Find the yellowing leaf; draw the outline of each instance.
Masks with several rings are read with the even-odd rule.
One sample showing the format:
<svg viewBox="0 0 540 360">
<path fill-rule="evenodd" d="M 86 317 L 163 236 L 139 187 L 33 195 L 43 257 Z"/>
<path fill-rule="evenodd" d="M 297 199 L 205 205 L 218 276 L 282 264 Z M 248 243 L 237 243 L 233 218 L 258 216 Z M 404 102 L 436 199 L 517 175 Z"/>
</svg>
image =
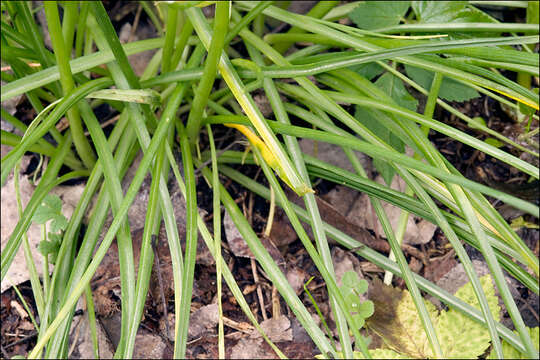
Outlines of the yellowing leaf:
<svg viewBox="0 0 540 360">
<path fill-rule="evenodd" d="M 394 351 L 389 349 L 375 349 L 370 351 L 372 358 L 377 359 L 409 359 L 409 357 L 405 356 Z"/>
<path fill-rule="evenodd" d="M 381 338 L 385 345 L 382 349 L 389 349 L 406 356 L 414 358 L 427 358 L 433 355 L 423 327 L 414 303 L 408 291 L 404 291 L 385 285 L 379 280 L 374 280 L 369 293 L 369 298 L 374 302 L 375 308 L 374 314 L 366 320 L 368 329 L 374 333 L 373 335 Z M 435 307 L 432 303 L 425 301 L 428 312 L 432 320 L 436 319 L 438 313 Z"/>
<path fill-rule="evenodd" d="M 252 131 L 247 127 L 243 125 L 231 123 L 227 123 L 223 125 L 233 128 L 235 128 L 241 132 L 246 136 L 253 146 L 257 148 L 261 153 L 264 160 L 277 174 L 286 184 L 300 196 L 302 196 L 309 192 L 313 193 L 314 191 L 304 183 L 297 187 L 293 186 L 290 180 L 277 159 L 262 140 Z"/>
<path fill-rule="evenodd" d="M 503 357 L 506 359 L 528 359 L 529 357 L 515 348 L 509 343 L 503 339 L 502 343 Z M 539 349 L 539 326 L 532 328 L 527 328 L 533 344 L 535 345 L 537 352 Z M 487 359 L 497 359 L 495 352 L 494 353 L 493 349 Z M 518 332 L 514 330 L 514 334 L 518 335 Z"/>
<path fill-rule="evenodd" d="M 380 282 L 374 282 L 374 291 L 370 292 L 370 298 L 375 304 L 375 314 L 367 320 L 368 328 L 383 339 L 385 346 L 377 350 L 386 350 L 391 349 L 399 354 L 415 358 L 432 358 L 433 354 L 411 297 L 408 291 L 402 291 L 389 287 L 381 288 Z M 486 327 L 451 308 L 447 311 L 438 312 L 432 303 L 425 301 L 426 305 L 431 318 L 434 323 L 443 354 L 445 358 L 476 358 L 484 353 L 490 345 L 491 339 Z M 479 279 L 486 295 L 489 307 L 496 321 L 500 320 L 500 310 L 491 277 L 487 275 Z M 478 301 L 470 283 L 457 290 L 455 296 L 479 309 Z M 386 353 L 376 353 L 372 351 L 373 356 L 377 358 L 384 358 Z"/>
</svg>

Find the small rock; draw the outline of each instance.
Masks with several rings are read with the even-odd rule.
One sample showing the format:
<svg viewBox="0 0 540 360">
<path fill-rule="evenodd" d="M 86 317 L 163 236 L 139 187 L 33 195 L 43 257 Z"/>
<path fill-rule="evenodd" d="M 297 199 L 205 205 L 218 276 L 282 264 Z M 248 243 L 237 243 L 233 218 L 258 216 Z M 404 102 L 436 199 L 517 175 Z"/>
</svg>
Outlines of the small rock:
<svg viewBox="0 0 540 360">
<path fill-rule="evenodd" d="M 303 290 L 303 285 L 307 279 L 308 275 L 306 271 L 294 265 L 286 265 L 286 276 L 289 283 L 298 296 Z"/>
<path fill-rule="evenodd" d="M 132 25 L 131 24 L 126 22 L 121 28 L 120 31 L 118 38 L 121 43 L 124 44 L 128 42 L 132 27 Z"/>
<path fill-rule="evenodd" d="M 188 339 L 191 340 L 199 337 L 205 333 L 210 331 L 214 331 L 219 319 L 218 306 L 217 304 L 211 304 L 202 307 L 193 313 L 191 314 L 188 332 Z"/>
<path fill-rule="evenodd" d="M 278 358 L 271 348 L 266 343 L 262 338 L 244 338 L 239 340 L 237 344 L 232 348 L 230 358 L 235 359 L 276 359 Z"/>
<path fill-rule="evenodd" d="M 291 322 L 286 316 L 282 315 L 277 318 L 272 318 L 264 321 L 260 323 L 261 328 L 271 341 L 273 342 L 292 341 L 293 337 L 293 331 L 291 327 Z M 262 336 L 255 328 L 250 336 L 252 338 L 258 338 Z"/>
<path fill-rule="evenodd" d="M 11 115 L 14 115 L 17 111 L 17 106 L 20 102 L 24 95 L 19 95 L 1 102 L 2 106 L 5 110 L 7 112 Z M 11 132 L 15 129 L 13 125 L 10 123 L 2 119 L 1 122 L 1 129 L 5 131 Z M 1 85 L 2 87 L 7 84 L 6 82 L 2 81 L 1 80 Z"/>
<path fill-rule="evenodd" d="M 136 336 L 134 349 L 133 354 L 133 359 L 162 359 L 167 346 L 161 337 L 150 333 L 144 330 L 140 330 Z"/>
<path fill-rule="evenodd" d="M 94 358 L 93 342 L 90 335 L 90 331 L 88 319 L 88 316 L 85 314 L 80 317 L 80 322 L 77 326 L 81 328 L 72 328 L 70 339 L 71 337 L 70 343 L 77 341 L 73 352 L 69 357 L 73 359 L 90 359 Z M 100 358 L 112 358 L 114 355 L 114 349 L 99 319 L 96 319 L 96 328 Z M 76 336 L 78 331 L 78 337 Z"/>
<path fill-rule="evenodd" d="M 225 234 L 229 247 L 235 256 L 239 257 L 254 258 L 253 254 L 234 223 L 228 212 L 225 212 L 223 219 Z"/>
</svg>

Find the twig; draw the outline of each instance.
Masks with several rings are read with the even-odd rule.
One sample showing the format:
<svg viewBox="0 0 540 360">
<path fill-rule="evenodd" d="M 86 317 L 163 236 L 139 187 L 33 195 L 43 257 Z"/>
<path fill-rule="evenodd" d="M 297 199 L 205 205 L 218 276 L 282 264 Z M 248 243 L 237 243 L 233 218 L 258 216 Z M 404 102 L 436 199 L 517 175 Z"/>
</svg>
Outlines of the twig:
<svg viewBox="0 0 540 360">
<path fill-rule="evenodd" d="M 263 319 L 266 320 L 268 319 L 265 308 L 264 299 L 258 276 L 256 262 L 252 257 L 250 260 L 251 266 L 254 282 L 257 287 L 257 295 Z M 252 226 L 253 221 L 252 217 L 253 211 L 253 193 L 250 193 L 248 205 L 247 210 L 245 206 L 245 201 L 243 204 L 243 210 L 246 217 L 250 226 Z M 260 171 L 260 167 L 255 176 L 255 180 L 258 176 Z"/>
<path fill-rule="evenodd" d="M 251 334 L 251 333 L 254 329 L 255 328 L 251 325 L 247 323 L 240 323 L 233 320 L 224 316 L 223 317 L 223 324 L 231 328 L 247 334 Z"/>
<path fill-rule="evenodd" d="M 153 233 L 151 242 L 154 253 L 155 264 L 158 280 L 160 296 L 163 304 L 163 311 L 165 319 L 165 323 L 166 333 L 167 339 L 170 339 L 169 324 L 167 306 L 166 300 L 164 294 L 162 277 L 160 267 L 159 254 L 157 246 L 158 237 Z"/>
<path fill-rule="evenodd" d="M 262 315 L 263 319 L 266 320 L 268 319 L 265 308 L 263 294 L 262 295 L 262 290 L 259 283 L 259 278 L 257 273 L 257 269 L 255 260 L 252 258 L 250 259 L 252 272 L 254 279 L 254 281 L 257 286 L 257 294 Z"/>
<path fill-rule="evenodd" d="M 142 5 L 140 4 L 139 3 L 138 7 L 134 20 L 133 25 L 130 31 L 130 34 L 128 38 L 128 43 L 132 41 L 139 23 L 140 16 L 142 9 Z"/>
<path fill-rule="evenodd" d="M 81 327 L 82 318 L 79 317 L 77 322 L 75 336 L 74 336 L 72 344 L 68 352 L 68 358 L 71 358 L 71 356 L 77 345 L 79 339 L 82 326 Z"/>
<path fill-rule="evenodd" d="M 18 340 L 6 345 L 5 347 L 2 347 L 2 349 L 7 349 L 24 342 L 36 336 L 38 333 L 39 332 L 35 331 L 21 339 Z M 8 356 L 5 357 L 8 358 Z"/>
<path fill-rule="evenodd" d="M 1 346 L 1 351 L 3 355 L 6 359 L 9 358 L 9 355 L 5 349 L 4 346 Z"/>
<path fill-rule="evenodd" d="M 281 308 L 278 291 L 275 285 L 273 285 L 272 288 L 272 315 L 275 320 L 281 316 Z"/>
</svg>

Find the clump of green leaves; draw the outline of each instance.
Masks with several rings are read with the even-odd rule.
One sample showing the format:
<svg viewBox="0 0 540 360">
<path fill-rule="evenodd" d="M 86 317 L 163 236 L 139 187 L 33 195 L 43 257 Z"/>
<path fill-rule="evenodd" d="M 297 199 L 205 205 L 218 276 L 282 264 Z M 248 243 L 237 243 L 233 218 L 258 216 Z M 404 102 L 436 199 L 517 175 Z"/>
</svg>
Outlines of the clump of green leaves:
<svg viewBox="0 0 540 360">
<path fill-rule="evenodd" d="M 49 220 L 49 231 L 47 235 L 47 240 L 43 240 L 39 243 L 38 248 L 39 252 L 44 256 L 51 255 L 51 263 L 55 263 L 57 255 L 61 245 L 62 233 L 66 228 L 68 224 L 67 218 L 62 213 L 62 202 L 58 195 L 52 194 L 48 194 L 43 200 L 37 209 L 32 219 L 35 224 L 46 224 Z"/>
<path fill-rule="evenodd" d="M 364 327 L 366 319 L 373 315 L 374 311 L 374 306 L 373 302 L 369 300 L 365 300 L 363 294 L 367 292 L 368 288 L 368 282 L 364 279 L 359 279 L 357 273 L 353 271 L 346 271 L 343 275 L 341 280 L 342 284 L 339 289 L 345 301 L 347 309 L 351 315 L 354 325 L 358 330 Z M 313 278 L 308 281 L 304 287 L 307 293 L 316 309 L 319 316 L 330 337 L 330 331 L 315 301 L 307 289 L 307 285 Z M 369 339 L 364 339 L 365 343 L 369 345 Z M 321 355 L 317 355 L 316 358 L 325 358 Z"/>
<path fill-rule="evenodd" d="M 368 282 L 364 279 L 359 279 L 357 273 L 353 271 L 347 271 L 342 278 L 342 286 L 339 287 L 347 306 L 347 310 L 351 313 L 355 326 L 359 329 L 363 327 L 365 323 L 365 319 L 369 318 L 374 312 L 374 306 L 373 302 L 369 300 L 363 301 L 362 298 L 362 294 L 368 290 Z"/>
</svg>

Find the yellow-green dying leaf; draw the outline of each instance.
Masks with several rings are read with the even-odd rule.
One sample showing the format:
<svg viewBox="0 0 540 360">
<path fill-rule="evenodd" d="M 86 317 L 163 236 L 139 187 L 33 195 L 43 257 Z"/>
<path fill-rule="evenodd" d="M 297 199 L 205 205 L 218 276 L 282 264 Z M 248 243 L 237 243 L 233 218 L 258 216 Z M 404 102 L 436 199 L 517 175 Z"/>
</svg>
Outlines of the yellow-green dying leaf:
<svg viewBox="0 0 540 360">
<path fill-rule="evenodd" d="M 407 290 L 403 291 L 379 284 L 374 283 L 375 292 L 370 292 L 370 298 L 375 304 L 375 313 L 367 322 L 368 328 L 376 335 L 380 336 L 384 344 L 377 351 L 384 349 L 394 351 L 401 355 L 413 358 L 432 358 L 433 354 L 411 297 Z M 438 312 L 432 303 L 425 301 L 426 305 L 431 318 L 434 322 L 439 341 L 445 358 L 476 358 L 482 355 L 490 345 L 491 341 L 490 335 L 486 327 L 452 308 L 447 311 Z M 489 307 L 496 321 L 500 321 L 500 310 L 491 277 L 487 275 L 479 279 L 487 298 Z M 474 307 L 480 309 L 478 301 L 470 283 L 467 283 L 456 292 L 455 296 Z M 377 358 L 383 358 L 383 353 L 375 355 L 372 350 L 372 355 Z"/>
<path fill-rule="evenodd" d="M 262 140 L 252 131 L 247 127 L 243 125 L 231 123 L 227 123 L 223 125 L 233 128 L 235 128 L 244 134 L 248 139 L 252 145 L 258 149 L 261 153 L 264 160 L 277 174 L 286 184 L 300 196 L 302 196 L 309 192 L 314 193 L 314 191 L 303 182 L 300 187 L 294 187 L 291 182 L 286 173 L 283 169 L 278 160 Z"/>
<path fill-rule="evenodd" d="M 152 106 L 159 106 L 161 102 L 161 98 L 159 94 L 155 91 L 151 89 L 106 89 L 95 91 L 87 95 L 86 98 L 95 98 L 109 100 L 113 100 L 127 102 L 132 102 L 148 104 Z"/>
<path fill-rule="evenodd" d="M 505 359 L 527 359 L 529 358 L 526 354 L 522 353 L 505 340 L 503 338 L 502 345 L 503 355 Z M 539 349 L 539 341 L 540 343 L 539 334 L 539 326 L 532 328 L 527 328 L 533 344 L 536 346 L 537 352 Z M 495 352 L 492 350 L 488 358 L 491 359 L 497 359 Z M 515 334 L 518 335 L 518 331 L 514 331 Z"/>
</svg>

